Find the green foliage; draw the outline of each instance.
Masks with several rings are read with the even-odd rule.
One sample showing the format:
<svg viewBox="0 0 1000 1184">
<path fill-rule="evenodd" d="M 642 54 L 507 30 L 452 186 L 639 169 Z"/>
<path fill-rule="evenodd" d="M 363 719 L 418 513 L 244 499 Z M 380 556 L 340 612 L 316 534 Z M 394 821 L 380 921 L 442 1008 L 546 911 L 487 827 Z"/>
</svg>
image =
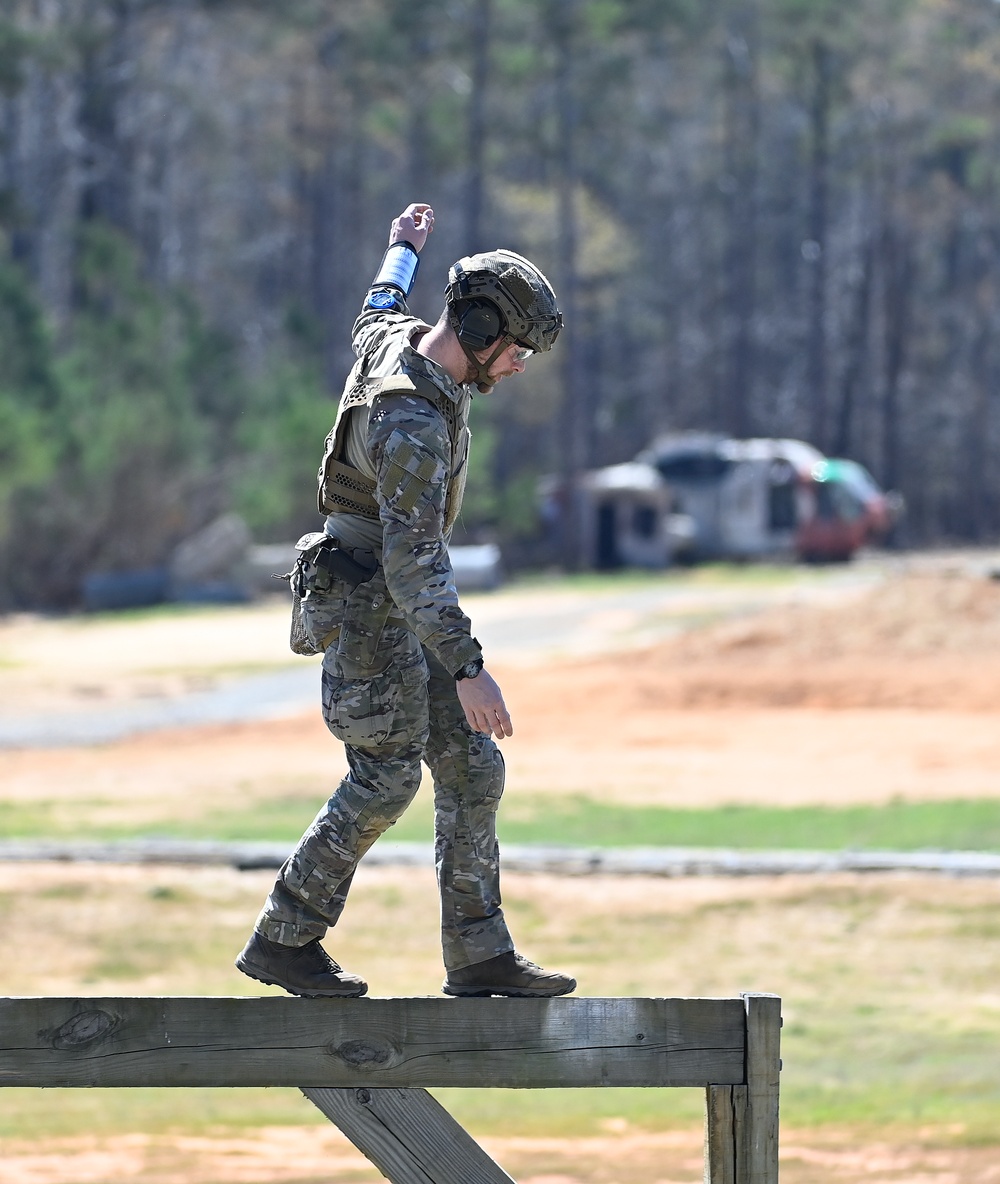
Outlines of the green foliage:
<svg viewBox="0 0 1000 1184">
<path fill-rule="evenodd" d="M 274 363 L 263 377 L 247 390 L 247 407 L 241 419 L 237 439 L 239 458 L 233 465 L 232 497 L 258 539 L 281 541 L 296 537 L 318 525 L 314 473 L 320 460 L 323 440 L 335 420 L 336 406 L 324 388 L 318 366 L 288 358 Z"/>
<path fill-rule="evenodd" d="M 299 348 L 295 360 L 274 356 L 257 379 L 246 378 L 232 337 L 208 323 L 189 293 L 158 288 L 144 276 L 137 251 L 124 234 L 101 222 L 81 226 L 75 260 L 74 311 L 62 349 L 57 349 L 22 272 L 8 262 L 0 264 L 0 555 L 5 557 L 0 578 L 0 604 L 38 607 L 74 604 L 86 572 L 163 565 L 176 542 L 216 512 L 232 507 L 243 513 L 260 538 L 284 539 L 313 525 L 316 515 L 312 474 L 336 410 L 321 381 L 308 318 L 292 318 L 289 337 Z M 51 554 L 58 535 L 60 563 L 53 569 Z"/>
<path fill-rule="evenodd" d="M 8 508 L 0 548 L 18 561 L 5 563 L 0 602 L 38 606 L 73 603 L 87 570 L 151 566 L 163 562 L 170 546 L 206 512 L 199 503 L 214 480 L 212 465 L 229 433 L 224 413 L 234 406 L 237 377 L 231 349 L 205 328 L 191 302 L 157 289 L 142 275 L 136 251 L 123 234 L 98 222 L 81 227 L 76 258 L 76 308 L 65 349 L 58 353 L 42 329 L 39 315 L 9 265 L 0 274 L 0 339 L 14 341 L 5 353 L 5 385 L 16 394 L 0 394 L 0 418 L 12 427 L 8 446 L 16 457 L 0 489 Z M 60 564 L 50 561 L 58 538 Z"/>
<path fill-rule="evenodd" d="M 22 273 L 10 262 L 0 262 L 0 537 L 8 529 L 17 501 L 46 481 L 52 473 L 57 455 L 48 415 L 56 400 L 57 386 L 51 363 L 51 348 L 38 306 Z"/>
<path fill-rule="evenodd" d="M 505 394 L 499 393 L 488 398 L 475 398 L 469 420 L 474 442 L 470 454 L 466 488 L 460 525 L 472 539 L 486 533 L 503 547 L 533 536 L 539 531 L 539 521 L 537 488 L 541 470 L 537 454 L 521 452 L 512 454 L 509 444 L 512 418 L 518 414 L 518 407 Z"/>
<path fill-rule="evenodd" d="M 16 21 L 3 17 L 0 21 L 0 92 L 7 97 L 16 93 L 23 81 L 22 70 L 23 62 L 31 43 L 32 39 Z"/>
<path fill-rule="evenodd" d="M 42 313 L 29 284 L 22 271 L 9 261 L 0 260 L 0 385 L 3 389 L 18 393 L 24 400 L 42 409 L 51 408 L 56 400 L 57 384 L 51 367 L 52 345 L 46 330 Z"/>
</svg>

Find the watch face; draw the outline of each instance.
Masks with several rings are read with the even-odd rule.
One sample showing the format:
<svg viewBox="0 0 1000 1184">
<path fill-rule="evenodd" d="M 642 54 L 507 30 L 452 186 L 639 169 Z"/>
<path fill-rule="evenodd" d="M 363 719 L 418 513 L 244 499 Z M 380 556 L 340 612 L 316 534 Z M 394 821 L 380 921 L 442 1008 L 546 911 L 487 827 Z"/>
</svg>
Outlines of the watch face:
<svg viewBox="0 0 1000 1184">
<path fill-rule="evenodd" d="M 367 301 L 368 306 L 372 308 L 380 309 L 395 308 L 397 299 L 394 293 L 386 291 L 377 291 L 370 294 Z"/>
</svg>

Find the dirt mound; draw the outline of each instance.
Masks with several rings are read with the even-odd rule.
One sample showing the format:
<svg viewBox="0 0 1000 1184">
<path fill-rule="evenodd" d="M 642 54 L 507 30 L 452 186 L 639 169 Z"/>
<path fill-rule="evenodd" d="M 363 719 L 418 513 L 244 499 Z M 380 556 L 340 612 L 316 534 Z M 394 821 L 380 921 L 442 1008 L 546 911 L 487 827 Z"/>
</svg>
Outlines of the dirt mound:
<svg viewBox="0 0 1000 1184">
<path fill-rule="evenodd" d="M 683 636 L 660 648 L 677 658 L 738 658 L 774 662 L 828 660 L 848 657 L 921 658 L 949 655 L 1000 657 L 1000 581 L 972 576 L 911 574 L 899 577 L 864 593 L 858 600 L 834 606 L 790 606 L 748 619 L 732 621 Z"/>
<path fill-rule="evenodd" d="M 693 631 L 636 653 L 603 658 L 580 664 L 572 677 L 641 710 L 661 708 L 802 707 L 841 708 L 874 707 L 995 710 L 1000 698 L 1000 583 L 980 576 L 912 574 L 899 577 L 864 593 L 852 602 L 830 606 L 791 606 Z"/>
</svg>

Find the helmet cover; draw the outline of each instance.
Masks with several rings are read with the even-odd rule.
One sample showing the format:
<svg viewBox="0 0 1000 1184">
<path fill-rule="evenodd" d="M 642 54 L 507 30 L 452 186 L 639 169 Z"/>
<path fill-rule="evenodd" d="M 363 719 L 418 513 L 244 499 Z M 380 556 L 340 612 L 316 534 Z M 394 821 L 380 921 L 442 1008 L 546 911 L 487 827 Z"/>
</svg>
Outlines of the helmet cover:
<svg viewBox="0 0 1000 1184">
<path fill-rule="evenodd" d="M 461 258 L 450 268 L 446 299 L 450 313 L 456 315 L 456 306 L 467 300 L 478 299 L 489 301 L 499 310 L 502 324 L 501 334 L 538 353 L 550 351 L 562 326 L 562 318 L 553 288 L 543 273 L 530 262 L 512 251 L 499 249 Z"/>
</svg>

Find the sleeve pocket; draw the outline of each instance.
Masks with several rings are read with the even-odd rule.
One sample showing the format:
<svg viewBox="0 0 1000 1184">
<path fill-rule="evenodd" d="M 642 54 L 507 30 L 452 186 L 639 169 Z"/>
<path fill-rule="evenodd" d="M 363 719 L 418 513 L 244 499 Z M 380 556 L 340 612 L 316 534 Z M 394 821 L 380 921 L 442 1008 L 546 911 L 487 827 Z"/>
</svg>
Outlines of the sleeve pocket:
<svg viewBox="0 0 1000 1184">
<path fill-rule="evenodd" d="M 385 448 L 379 483 L 382 496 L 387 507 L 408 521 L 416 518 L 435 496 L 443 497 L 444 491 L 445 467 L 441 459 L 405 432 L 397 429 L 390 437 Z"/>
</svg>

